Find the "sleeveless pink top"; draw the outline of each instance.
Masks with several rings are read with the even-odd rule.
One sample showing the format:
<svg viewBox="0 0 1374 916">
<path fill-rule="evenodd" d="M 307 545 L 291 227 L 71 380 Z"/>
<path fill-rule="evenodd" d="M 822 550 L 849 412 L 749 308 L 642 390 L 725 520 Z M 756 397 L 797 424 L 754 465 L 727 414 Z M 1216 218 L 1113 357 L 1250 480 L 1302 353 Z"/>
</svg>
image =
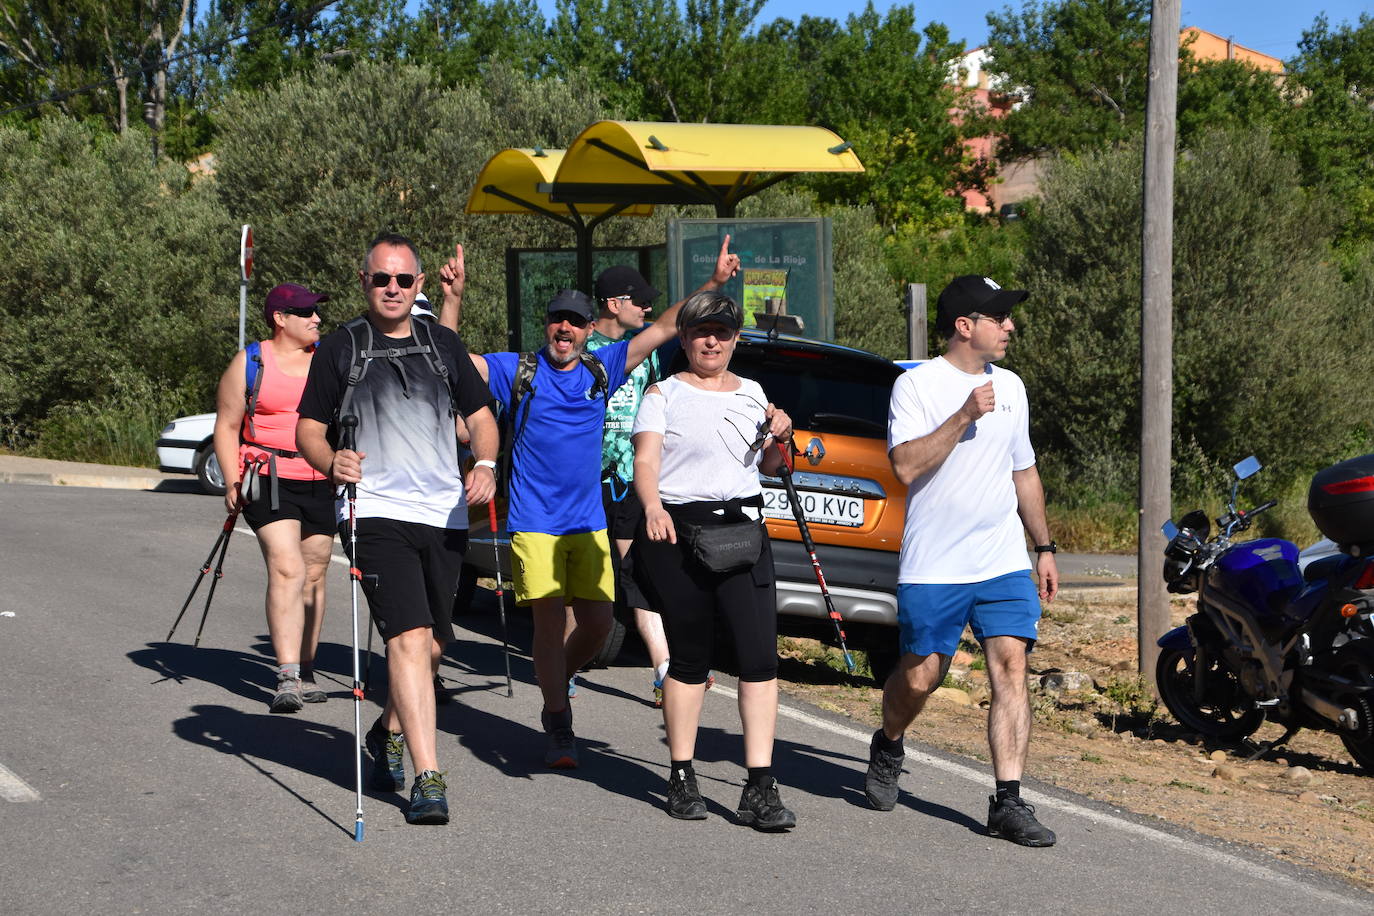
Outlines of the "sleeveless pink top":
<svg viewBox="0 0 1374 916">
<path fill-rule="evenodd" d="M 277 366 L 270 341 L 262 341 L 260 345 L 262 378 L 253 420 L 254 434 L 250 433 L 246 415 L 241 431 L 240 460 L 246 464 L 250 459 L 271 454 L 248 443 L 252 442 L 273 448 L 292 452 L 296 451 L 295 432 L 298 419 L 297 410 L 306 381 L 306 377 L 294 377 L 284 374 Z M 303 457 L 288 458 L 277 455 L 276 462 L 278 477 L 282 479 L 309 481 L 324 480 L 324 476 L 313 469 Z"/>
</svg>

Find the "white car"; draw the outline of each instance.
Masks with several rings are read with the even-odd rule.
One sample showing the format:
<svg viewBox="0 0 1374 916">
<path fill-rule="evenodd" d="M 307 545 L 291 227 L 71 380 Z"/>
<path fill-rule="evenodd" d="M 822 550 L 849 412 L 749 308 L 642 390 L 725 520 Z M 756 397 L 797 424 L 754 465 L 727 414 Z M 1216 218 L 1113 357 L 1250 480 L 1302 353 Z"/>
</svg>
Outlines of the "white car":
<svg viewBox="0 0 1374 916">
<path fill-rule="evenodd" d="M 224 477 L 212 447 L 216 413 L 206 413 L 175 419 L 163 429 L 156 443 L 160 471 L 170 473 L 186 473 L 196 475 L 202 489 L 208 494 L 221 495 L 225 492 Z"/>
</svg>

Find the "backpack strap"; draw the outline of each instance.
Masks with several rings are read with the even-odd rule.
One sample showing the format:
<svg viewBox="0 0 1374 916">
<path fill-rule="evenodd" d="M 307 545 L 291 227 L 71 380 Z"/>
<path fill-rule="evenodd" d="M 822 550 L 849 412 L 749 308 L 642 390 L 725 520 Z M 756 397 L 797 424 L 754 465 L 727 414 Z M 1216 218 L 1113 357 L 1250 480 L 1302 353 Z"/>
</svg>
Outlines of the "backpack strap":
<svg viewBox="0 0 1374 916">
<path fill-rule="evenodd" d="M 253 340 L 245 348 L 246 357 L 245 370 L 245 419 L 248 437 L 256 438 L 255 426 L 253 421 L 263 378 L 263 361 L 261 353 L 261 343 Z"/>
<path fill-rule="evenodd" d="M 356 386 L 366 374 L 370 365 L 370 355 L 373 342 L 372 328 L 365 316 L 360 316 L 344 324 L 343 328 L 349 332 L 351 347 L 350 365 L 345 385 L 345 390 L 335 414 L 335 420 L 349 414 Z"/>
<path fill-rule="evenodd" d="M 427 342 L 419 347 L 431 369 L 442 381 L 449 395 L 449 412 L 451 417 L 457 414 L 456 393 L 453 381 L 450 377 L 448 369 L 438 352 L 437 346 L 434 340 L 432 327 L 430 321 L 413 319 L 411 323 L 414 336 L 419 342 L 422 332 Z"/>
<path fill-rule="evenodd" d="M 593 374 L 594 384 L 590 394 L 589 399 L 599 394 L 608 405 L 610 396 L 608 372 L 603 362 L 593 352 L 584 352 L 581 357 L 582 364 Z"/>
<path fill-rule="evenodd" d="M 520 405 L 536 393 L 532 382 L 537 370 L 538 360 L 538 352 L 524 352 L 519 354 L 516 370 L 513 380 L 509 409 L 505 412 L 506 446 L 501 456 L 501 464 L 498 485 L 508 487 L 511 476 L 515 443 L 522 432 L 531 408 L 527 403 L 524 415 L 516 420 Z"/>
</svg>

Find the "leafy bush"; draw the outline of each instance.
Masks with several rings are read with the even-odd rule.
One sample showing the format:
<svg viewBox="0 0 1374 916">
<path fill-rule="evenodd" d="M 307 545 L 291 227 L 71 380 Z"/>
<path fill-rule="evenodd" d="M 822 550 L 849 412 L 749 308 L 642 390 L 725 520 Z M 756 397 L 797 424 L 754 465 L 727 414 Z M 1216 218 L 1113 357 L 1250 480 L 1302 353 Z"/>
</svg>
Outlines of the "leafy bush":
<svg viewBox="0 0 1374 916">
<path fill-rule="evenodd" d="M 70 120 L 49 119 L 26 131 L 0 129 L 0 231 L 10 244 L 0 276 L 0 312 L 6 332 L 0 336 L 0 422 L 11 448 L 31 443 L 50 413 L 98 412 L 96 405 L 130 398 L 133 391 L 167 393 L 177 405 L 208 399 L 214 383 L 234 349 L 237 300 L 236 250 L 239 233 L 206 185 L 192 184 L 185 168 L 166 162 L 154 166 L 147 136 L 134 129 L 120 138 Z"/>
<path fill-rule="evenodd" d="M 1362 318 L 1361 283 L 1347 283 L 1332 260 L 1333 210 L 1319 194 L 1302 188 L 1294 159 L 1274 151 L 1266 132 L 1210 133 L 1182 155 L 1177 168 L 1174 240 L 1174 430 L 1175 492 L 1216 500 L 1232 462 L 1254 452 L 1269 467 L 1269 479 L 1278 489 L 1330 462 L 1367 448 L 1374 395 L 1367 385 L 1346 382 L 1368 378 L 1374 357 L 1374 328 Z M 1029 212 L 1024 282 L 1031 292 L 1008 364 L 1024 376 L 1032 401 L 1033 436 L 1053 501 L 1134 499 L 1139 411 L 1140 225 L 1141 143 L 1120 150 L 1062 157 L 1047 171 L 1039 204 Z"/>
</svg>

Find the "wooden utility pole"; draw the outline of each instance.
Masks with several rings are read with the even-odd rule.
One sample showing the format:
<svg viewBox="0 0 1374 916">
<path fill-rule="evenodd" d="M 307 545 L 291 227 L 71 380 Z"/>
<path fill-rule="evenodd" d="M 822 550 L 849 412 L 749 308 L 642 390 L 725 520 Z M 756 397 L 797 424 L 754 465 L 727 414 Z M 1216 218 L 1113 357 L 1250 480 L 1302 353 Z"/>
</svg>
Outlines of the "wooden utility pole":
<svg viewBox="0 0 1374 916">
<path fill-rule="evenodd" d="M 1170 477 L 1172 422 L 1172 251 L 1174 165 L 1176 148 L 1177 69 L 1180 23 L 1180 0 L 1153 0 L 1150 44 L 1142 199 L 1141 413 L 1138 554 L 1138 657 L 1141 673 L 1153 687 L 1157 642 L 1169 625 L 1169 598 L 1160 574 L 1163 542 L 1159 527 L 1171 516 Z"/>
</svg>

